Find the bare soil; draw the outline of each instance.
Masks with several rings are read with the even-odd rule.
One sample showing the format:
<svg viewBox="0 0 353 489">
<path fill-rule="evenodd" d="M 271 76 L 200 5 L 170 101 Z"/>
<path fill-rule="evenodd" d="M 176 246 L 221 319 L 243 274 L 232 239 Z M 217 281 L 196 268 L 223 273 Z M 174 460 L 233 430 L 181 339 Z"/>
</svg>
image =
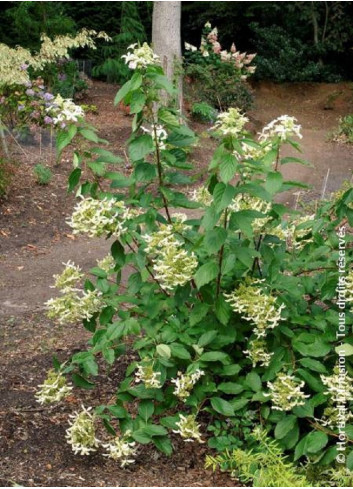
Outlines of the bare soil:
<svg viewBox="0 0 353 489">
<path fill-rule="evenodd" d="M 60 486 L 185 487 L 209 486 L 214 487 L 237 485 L 225 474 L 213 475 L 202 468 L 207 447 L 182 442 L 176 437 L 173 441 L 176 450 L 171 458 L 167 458 L 148 446 L 143 447 L 133 467 L 122 471 L 116 463 L 95 455 L 88 457 L 74 456 L 65 440 L 68 414 L 79 408 L 81 404 L 94 405 L 105 403 L 112 397 L 125 368 L 126 358 L 108 374 L 98 379 L 98 389 L 91 391 L 76 390 L 68 402 L 58 407 L 42 408 L 35 402 L 34 393 L 51 365 L 53 353 L 63 360 L 85 346 L 88 336 L 81 327 L 58 327 L 46 318 L 43 303 L 52 296 L 52 275 L 60 271 L 63 262 L 72 259 L 86 271 L 108 252 L 110 243 L 102 239 L 90 240 L 73 236 L 66 222 L 75 203 L 75 196 L 66 192 L 68 176 L 71 170 L 70 154 L 66 153 L 58 167 L 52 164 L 53 180 L 46 186 L 38 186 L 32 172 L 35 163 L 49 161 L 50 147 L 43 145 L 41 156 L 38 146 L 25 146 L 26 158 L 20 149 L 14 146 L 15 174 L 8 198 L 0 204 L 0 336 L 2 347 L 0 364 L 0 485 L 9 486 L 16 485 L 46 487 Z M 303 126 L 302 157 L 314 164 L 314 169 L 290 164 L 283 168 L 286 178 L 301 180 L 312 185 L 314 189 L 303 198 L 309 199 L 321 195 L 325 178 L 330 171 L 325 193 L 329 193 L 337 189 L 344 179 L 351 179 L 353 164 L 353 150 L 351 146 L 330 142 L 330 134 L 336 129 L 340 116 L 353 112 L 352 93 L 350 84 L 302 84 L 280 85 L 262 83 L 254 87 L 255 105 L 250 113 L 252 130 L 259 131 L 265 123 L 282 114 L 294 115 Z M 95 82 L 85 103 L 97 105 L 98 114 L 89 114 L 88 119 L 99 128 L 100 136 L 110 141 L 110 148 L 125 158 L 124 145 L 130 131 L 131 118 L 112 105 L 117 86 Z M 207 132 L 208 126 L 194 124 L 201 136 L 199 145 L 192 153 L 196 173 L 206 179 L 206 170 L 215 144 Z M 292 205 L 296 197 L 287 192 L 281 200 Z M 130 172 L 127 160 L 121 171 Z"/>
</svg>

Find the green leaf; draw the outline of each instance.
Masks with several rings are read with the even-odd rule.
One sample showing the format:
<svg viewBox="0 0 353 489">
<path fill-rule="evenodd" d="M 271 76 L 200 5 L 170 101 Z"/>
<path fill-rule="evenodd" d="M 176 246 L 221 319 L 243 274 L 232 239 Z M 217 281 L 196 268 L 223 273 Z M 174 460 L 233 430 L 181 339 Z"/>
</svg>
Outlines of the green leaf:
<svg viewBox="0 0 353 489">
<path fill-rule="evenodd" d="M 152 400 L 142 400 L 139 405 L 138 410 L 138 412 L 141 418 L 147 423 L 148 419 L 153 415 L 154 411 L 154 404 Z"/>
<path fill-rule="evenodd" d="M 207 362 L 215 362 L 220 361 L 220 362 L 225 364 L 229 363 L 229 357 L 226 353 L 219 351 L 211 351 L 209 352 L 203 353 L 200 358 L 200 361 Z"/>
<path fill-rule="evenodd" d="M 237 170 L 238 166 L 237 160 L 233 154 L 227 153 L 222 156 L 220 166 L 220 176 L 221 180 L 225 183 L 227 183 L 234 177 Z"/>
<path fill-rule="evenodd" d="M 148 154 L 154 150 L 153 139 L 149 134 L 144 134 L 132 140 L 129 146 L 129 156 L 133 162 L 141 160 Z"/>
<path fill-rule="evenodd" d="M 221 373 L 222 376 L 229 376 L 229 377 L 237 375 L 240 371 L 241 369 L 240 365 L 236 364 L 231 364 L 233 365 L 226 365 L 222 368 Z"/>
<path fill-rule="evenodd" d="M 190 325 L 193 326 L 201 321 L 207 314 L 209 310 L 209 305 L 204 303 L 197 303 L 191 311 L 190 316 Z"/>
<path fill-rule="evenodd" d="M 311 338 L 305 337 L 301 335 L 294 340 L 292 344 L 295 350 L 299 351 L 303 356 L 322 357 L 328 354 L 331 350 L 331 346 L 320 338 L 319 338 L 311 334 Z M 308 342 L 304 341 L 308 338 Z M 303 338 L 303 341 L 300 339 Z"/>
<path fill-rule="evenodd" d="M 314 431 L 310 433 L 305 437 L 305 454 L 311 454 L 319 452 L 321 450 L 327 445 L 328 441 L 328 437 L 326 433 L 321 432 L 317 431 Z"/>
<path fill-rule="evenodd" d="M 238 411 L 246 406 L 250 401 L 251 400 L 247 399 L 241 398 L 243 399 L 236 399 L 232 401 L 231 402 L 232 407 L 235 412 Z"/>
<path fill-rule="evenodd" d="M 141 162 L 136 165 L 134 175 L 135 173 L 136 181 L 139 182 L 147 182 L 155 179 L 157 175 L 157 169 L 155 165 L 145 162 Z"/>
<path fill-rule="evenodd" d="M 104 348 L 102 351 L 103 356 L 106 361 L 109 365 L 112 365 L 114 363 L 115 357 L 114 349 L 110 348 Z"/>
<path fill-rule="evenodd" d="M 77 126 L 75 125 L 71 125 L 68 129 L 67 131 L 61 131 L 57 134 L 56 139 L 56 148 L 59 155 L 62 152 L 65 147 L 69 145 L 74 137 L 77 133 Z"/>
<path fill-rule="evenodd" d="M 75 385 L 82 388 L 87 389 L 93 389 L 95 386 L 95 384 L 89 381 L 80 375 L 76 373 L 73 373 L 72 375 L 72 379 Z"/>
<path fill-rule="evenodd" d="M 156 346 L 156 351 L 159 356 L 163 358 L 168 359 L 171 357 L 171 350 L 169 346 L 165 344 L 160 344 Z"/>
<path fill-rule="evenodd" d="M 79 183 L 82 171 L 80 168 L 75 168 L 71 173 L 68 180 L 69 185 L 68 186 L 68 192 L 71 192 L 78 184 Z"/>
<path fill-rule="evenodd" d="M 176 424 L 179 420 L 179 416 L 165 416 L 167 417 L 160 418 L 160 423 L 164 426 L 170 429 L 175 429 L 177 428 Z"/>
<path fill-rule="evenodd" d="M 185 347 L 178 343 L 172 343 L 170 346 L 172 354 L 174 357 L 186 360 L 190 360 L 191 358 L 191 356 L 189 352 Z"/>
<path fill-rule="evenodd" d="M 353 471 L 353 450 L 351 451 L 350 452 L 348 456 L 347 455 L 346 464 L 347 468 L 351 471 Z"/>
<path fill-rule="evenodd" d="M 218 331 L 214 330 L 212 330 L 202 334 L 199 339 L 198 343 L 197 343 L 199 347 L 203 347 L 202 348 L 211 343 L 217 337 L 218 333 Z"/>
<path fill-rule="evenodd" d="M 114 105 L 116 105 L 122 100 L 123 100 L 130 91 L 131 89 L 131 80 L 130 80 L 124 84 L 118 91 L 115 97 L 114 101 Z M 142 75 L 141 77 L 141 83 L 142 81 Z"/>
<path fill-rule="evenodd" d="M 249 387 L 255 392 L 256 392 L 260 391 L 262 387 L 262 383 L 259 375 L 255 372 L 249 372 L 251 373 L 247 374 L 245 381 L 245 384 Z"/>
<path fill-rule="evenodd" d="M 299 368 L 301 369 L 297 369 L 297 373 L 303 378 L 308 386 L 315 391 L 320 393 L 324 390 L 324 386 L 322 382 L 318 377 L 313 375 L 309 372 L 306 370 Z"/>
<path fill-rule="evenodd" d="M 169 126 L 173 126 L 178 127 L 179 125 L 179 121 L 177 117 L 172 113 L 168 109 L 161 107 L 158 112 L 158 116 L 160 120 L 161 121 Z"/>
<path fill-rule="evenodd" d="M 142 91 L 136 91 L 132 94 L 130 102 L 130 113 L 133 114 L 138 113 L 142 111 L 145 105 L 146 101 L 146 97 L 143 93 Z"/>
<path fill-rule="evenodd" d="M 99 138 L 97 134 L 92 130 L 90 129 L 80 129 L 80 133 L 83 137 L 89 141 L 96 143 L 100 142 L 99 141 Z"/>
<path fill-rule="evenodd" d="M 160 437 L 154 437 L 153 440 L 152 440 L 157 449 L 168 456 L 172 455 L 173 449 L 170 439 L 166 436 Z"/>
<path fill-rule="evenodd" d="M 152 441 L 152 437 L 142 428 L 132 433 L 132 436 L 136 442 L 143 444 L 147 444 L 151 442 Z"/>
<path fill-rule="evenodd" d="M 225 301 L 225 299 L 223 295 L 219 295 L 216 301 L 215 308 L 216 316 L 219 321 L 224 325 L 227 325 L 230 318 L 231 313 L 231 309 L 229 304 Z"/>
<path fill-rule="evenodd" d="M 340 355 L 341 356 L 349 356 L 353 355 L 353 345 L 347 343 L 343 343 L 345 344 L 340 345 L 335 348 L 336 353 Z"/>
<path fill-rule="evenodd" d="M 204 241 L 204 245 L 206 250 L 209 254 L 213 254 L 218 252 L 225 242 L 227 237 L 227 233 L 225 229 L 220 227 L 215 228 L 210 230 L 205 233 Z"/>
<path fill-rule="evenodd" d="M 276 194 L 279 191 L 282 186 L 283 180 L 282 174 L 279 172 L 269 172 L 266 177 L 265 188 L 268 192 L 272 195 Z"/>
<path fill-rule="evenodd" d="M 167 435 L 168 432 L 167 431 L 163 426 L 153 424 L 149 424 L 143 428 L 144 432 L 151 436 L 151 437 L 158 436 L 162 436 Z"/>
<path fill-rule="evenodd" d="M 126 409 L 121 406 L 109 406 L 108 408 L 110 412 L 111 412 L 113 416 L 119 419 L 123 419 L 127 417 L 128 413 Z"/>
<path fill-rule="evenodd" d="M 195 282 L 199 290 L 203 285 L 204 285 L 215 279 L 217 277 L 219 268 L 217 264 L 213 262 L 207 262 L 198 269 L 194 277 L 195 278 Z"/>
<path fill-rule="evenodd" d="M 327 370 L 325 366 L 320 362 L 316 360 L 309 358 L 304 358 L 299 360 L 299 363 L 305 367 L 316 372 L 321 373 L 327 373 Z"/>
<path fill-rule="evenodd" d="M 231 404 L 227 401 L 221 398 L 217 397 L 213 397 L 212 399 L 211 397 L 211 404 L 214 410 L 221 414 L 225 416 L 234 416 L 234 409 Z"/>
<path fill-rule="evenodd" d="M 244 387 L 240 384 L 235 383 L 231 382 L 226 382 L 219 384 L 217 387 L 218 390 L 223 392 L 227 394 L 231 394 L 236 395 L 240 393 L 244 390 Z"/>
<path fill-rule="evenodd" d="M 309 162 L 305 160 L 295 157 L 283 157 L 285 158 L 281 158 L 280 162 L 281 164 L 296 163 L 306 166 L 313 167 L 313 165 Z"/>
<path fill-rule="evenodd" d="M 283 438 L 293 429 L 297 419 L 296 416 L 292 415 L 288 415 L 283 418 L 277 425 L 274 432 L 276 440 L 277 439 L 281 439 Z"/>
<path fill-rule="evenodd" d="M 229 184 L 225 185 L 224 183 L 218 183 L 215 187 L 213 193 L 214 201 L 217 211 L 219 212 L 229 206 L 233 199 L 236 193 L 236 188 Z"/>
</svg>

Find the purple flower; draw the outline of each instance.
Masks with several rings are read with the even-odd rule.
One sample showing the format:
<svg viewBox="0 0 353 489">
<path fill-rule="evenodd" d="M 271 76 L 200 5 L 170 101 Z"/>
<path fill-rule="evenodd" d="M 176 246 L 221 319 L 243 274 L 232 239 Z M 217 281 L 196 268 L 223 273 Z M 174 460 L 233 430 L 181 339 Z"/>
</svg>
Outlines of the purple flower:
<svg viewBox="0 0 353 489">
<path fill-rule="evenodd" d="M 28 64 L 24 63 L 22 65 L 21 63 L 20 69 L 23 71 L 28 70 L 26 69 L 30 66 Z"/>
<path fill-rule="evenodd" d="M 67 78 L 66 74 L 62 73 L 59 73 L 58 76 L 58 80 L 61 81 L 65 81 Z"/>
<path fill-rule="evenodd" d="M 18 106 L 18 111 L 21 111 L 25 109 L 25 106 L 21 104 L 21 105 Z"/>
<path fill-rule="evenodd" d="M 25 93 L 29 96 L 34 96 L 35 93 L 33 89 L 29 88 L 30 89 L 27 89 Z"/>
<path fill-rule="evenodd" d="M 27 88 L 31 88 L 32 87 L 32 83 L 29 81 L 24 84 Z"/>
<path fill-rule="evenodd" d="M 39 119 L 40 117 L 40 113 L 37 111 L 35 111 L 31 113 L 30 116 L 31 118 L 35 119 Z"/>
<path fill-rule="evenodd" d="M 1 104 L 5 103 L 5 99 L 6 100 L 4 96 L 3 96 L 0 98 L 0 102 Z"/>
<path fill-rule="evenodd" d="M 53 120 L 51 117 L 47 116 L 45 116 L 44 119 L 44 123 L 47 124 L 52 124 Z"/>
<path fill-rule="evenodd" d="M 42 85 L 38 85 L 38 89 L 39 88 L 42 90 L 44 90 L 45 86 L 44 88 L 44 85 L 40 84 Z"/>
<path fill-rule="evenodd" d="M 53 99 L 54 99 L 54 95 L 53 95 L 50 93 L 44 93 L 43 98 L 44 100 L 49 101 Z"/>
<path fill-rule="evenodd" d="M 66 123 L 65 122 L 61 122 L 60 126 L 63 130 L 66 126 Z"/>
</svg>

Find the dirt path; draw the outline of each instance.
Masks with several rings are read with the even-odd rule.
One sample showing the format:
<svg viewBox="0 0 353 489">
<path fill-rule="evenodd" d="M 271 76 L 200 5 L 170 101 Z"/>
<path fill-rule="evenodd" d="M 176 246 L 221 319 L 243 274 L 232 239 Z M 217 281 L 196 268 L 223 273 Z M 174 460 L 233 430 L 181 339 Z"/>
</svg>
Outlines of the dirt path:
<svg viewBox="0 0 353 489">
<path fill-rule="evenodd" d="M 73 237 L 65 221 L 72 211 L 75 200 L 74 196 L 66 194 L 65 188 L 71 164 L 66 156 L 59 167 L 53 167 L 54 179 L 47 187 L 39 187 L 33 181 L 32 166 L 39 160 L 36 154 L 17 167 L 16 178 L 9 199 L 0 206 L 0 339 L 3 346 L 0 364 L 0 485 L 67 486 L 193 486 L 235 486 L 227 475 L 219 474 L 214 477 L 202 469 L 206 448 L 174 441 L 176 452 L 170 460 L 147 447 L 142 449 L 136 466 L 125 471 L 112 462 L 97 456 L 88 458 L 74 457 L 65 441 L 68 414 L 79 407 L 81 403 L 90 404 L 103 403 L 114 396 L 116 386 L 124 371 L 124 365 L 120 364 L 115 371 L 99 378 L 98 390 L 78 392 L 68 405 L 51 409 L 39 410 L 32 395 L 51 364 L 51 357 L 54 352 L 63 361 L 73 352 L 85 347 L 87 336 L 81 326 L 58 327 L 46 318 L 43 309 L 44 301 L 53 296 L 52 275 L 62 270 L 62 263 L 71 259 L 86 271 L 108 252 L 110 244 L 103 239 L 95 240 Z M 303 127 L 303 158 L 314 163 L 314 168 L 287 165 L 283 168 L 286 179 L 298 179 L 313 185 L 314 189 L 311 195 L 320 195 L 324 179 L 329 168 L 330 172 L 326 193 L 336 190 L 345 178 L 350 178 L 353 166 L 353 147 L 328 142 L 328 134 L 336 127 L 339 116 L 353 111 L 351 91 L 348 85 L 303 85 L 280 86 L 272 84 L 263 84 L 255 88 L 256 104 L 251 113 L 254 129 L 259 131 L 262 126 L 281 114 L 295 115 Z M 101 136 L 112 142 L 111 149 L 122 155 L 125 141 L 129 133 L 130 118 L 115 109 L 112 101 L 117 87 L 96 82 L 87 103 L 98 105 L 98 115 L 90 114 L 88 119 L 99 127 Z M 198 170 L 207 167 L 214 142 L 203 140 L 193 155 Z M 282 200 L 293 204 L 293 196 L 287 193 Z"/>
</svg>

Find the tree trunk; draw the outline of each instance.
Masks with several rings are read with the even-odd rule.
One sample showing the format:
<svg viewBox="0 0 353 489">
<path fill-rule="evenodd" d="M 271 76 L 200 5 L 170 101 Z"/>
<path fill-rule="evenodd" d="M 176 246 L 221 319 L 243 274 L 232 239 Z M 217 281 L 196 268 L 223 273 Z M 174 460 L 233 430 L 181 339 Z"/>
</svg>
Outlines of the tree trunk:
<svg viewBox="0 0 353 489">
<path fill-rule="evenodd" d="M 182 93 L 181 95 L 182 83 L 181 76 L 175 77 L 176 70 L 181 62 L 181 36 L 180 32 L 181 12 L 181 1 L 155 1 L 153 5 L 152 34 L 152 41 L 154 52 L 160 56 L 162 66 L 166 75 L 170 81 L 175 82 L 180 90 L 179 97 L 179 104 L 181 109 Z"/>
</svg>

